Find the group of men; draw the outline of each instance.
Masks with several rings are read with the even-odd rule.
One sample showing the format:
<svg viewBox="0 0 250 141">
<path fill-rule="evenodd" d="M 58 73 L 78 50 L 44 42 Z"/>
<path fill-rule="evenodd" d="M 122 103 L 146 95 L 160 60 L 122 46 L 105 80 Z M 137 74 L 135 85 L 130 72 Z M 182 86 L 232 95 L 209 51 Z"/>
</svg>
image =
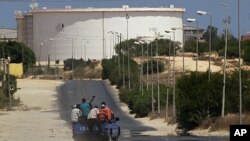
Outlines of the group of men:
<svg viewBox="0 0 250 141">
<path fill-rule="evenodd" d="M 113 118 L 113 113 L 111 109 L 107 106 L 105 102 L 101 102 L 101 104 L 100 109 L 97 105 L 93 106 L 92 106 L 91 102 L 92 104 L 93 99 L 88 103 L 84 97 L 81 104 L 74 105 L 71 112 L 71 121 L 73 126 L 79 122 L 81 122 L 87 125 L 90 132 L 93 132 L 95 125 L 98 129 L 99 133 L 103 132 L 101 130 L 101 126 L 106 123 L 110 122 Z M 74 134 L 74 129 L 73 131 L 73 136 Z"/>
</svg>

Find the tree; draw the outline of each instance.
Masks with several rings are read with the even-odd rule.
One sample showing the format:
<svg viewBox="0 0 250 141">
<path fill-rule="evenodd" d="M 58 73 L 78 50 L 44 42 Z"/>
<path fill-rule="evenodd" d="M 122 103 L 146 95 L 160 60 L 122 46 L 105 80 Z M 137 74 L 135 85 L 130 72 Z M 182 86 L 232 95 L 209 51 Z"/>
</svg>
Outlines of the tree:
<svg viewBox="0 0 250 141">
<path fill-rule="evenodd" d="M 242 44 L 243 50 L 243 56 L 242 57 L 245 63 L 246 62 L 248 64 L 250 64 L 250 41 L 247 41 L 243 42 L 243 46 Z"/>
<path fill-rule="evenodd" d="M 238 39 L 235 37 L 233 35 L 229 30 L 228 33 L 228 44 L 227 57 L 230 58 L 235 58 L 239 56 L 238 49 Z M 225 30 L 224 33 L 221 35 L 220 40 L 220 41 L 217 48 L 219 50 L 217 50 L 219 55 L 222 56 L 224 56 L 225 40 Z"/>
<path fill-rule="evenodd" d="M 11 59 L 11 63 L 23 63 L 24 72 L 28 72 L 26 71 L 30 68 L 32 68 L 36 61 L 35 55 L 33 51 L 29 48 L 27 47 L 22 43 L 21 43 L 14 41 L 11 41 L 7 42 L 1 42 L 0 45 L 0 54 L 1 58 L 3 58 L 7 59 L 9 56 Z M 3 46 L 4 48 L 4 57 L 3 54 Z"/>
<path fill-rule="evenodd" d="M 148 46 L 148 55 L 151 56 L 151 51 L 150 53 L 151 46 L 152 44 L 152 55 L 155 56 L 156 54 L 156 42 L 158 45 L 158 55 L 168 55 L 169 53 L 169 47 L 170 43 L 168 42 L 171 42 L 171 54 L 173 54 L 173 50 L 174 42 L 169 40 L 170 39 L 155 39 L 155 40 L 149 43 L 148 45 L 145 43 L 143 44 L 144 50 L 144 55 L 146 55 L 147 51 L 147 46 Z M 140 56 L 141 56 L 141 47 L 142 45 L 137 45 L 133 42 L 137 41 L 134 39 L 129 39 L 131 40 L 121 42 L 121 46 L 120 44 L 117 44 L 115 48 L 116 54 L 123 53 L 126 55 L 127 55 L 127 44 L 129 44 L 129 52 L 131 57 Z M 181 49 L 180 47 L 180 43 L 178 42 L 175 43 L 176 48 L 176 52 Z"/>
<path fill-rule="evenodd" d="M 204 39 L 208 42 L 209 42 L 210 34 L 210 28 L 211 30 L 211 40 L 213 41 L 219 38 L 218 35 L 218 28 L 217 28 L 213 26 L 208 26 L 206 31 L 205 31 L 203 35 L 203 39 Z"/>
<path fill-rule="evenodd" d="M 217 117 L 220 113 L 220 108 L 221 95 L 220 95 L 222 87 L 222 75 L 218 73 L 213 73 L 211 79 L 212 77 L 211 82 L 207 81 L 208 73 L 208 72 L 204 73 L 200 73 L 192 72 L 188 75 L 184 75 L 180 77 L 177 81 L 176 87 L 177 89 L 177 95 L 176 99 L 177 105 L 177 121 L 181 127 L 182 127 L 188 130 L 192 129 L 202 123 L 203 120 L 210 116 L 213 117 Z"/>
<path fill-rule="evenodd" d="M 206 31 L 204 32 L 203 37 L 207 43 L 208 46 L 210 35 L 210 28 L 211 30 L 211 42 L 212 40 L 211 46 L 211 50 L 216 50 L 217 52 L 218 48 L 218 45 L 220 41 L 220 39 L 218 35 L 218 28 L 213 26 L 208 26 Z"/>
</svg>

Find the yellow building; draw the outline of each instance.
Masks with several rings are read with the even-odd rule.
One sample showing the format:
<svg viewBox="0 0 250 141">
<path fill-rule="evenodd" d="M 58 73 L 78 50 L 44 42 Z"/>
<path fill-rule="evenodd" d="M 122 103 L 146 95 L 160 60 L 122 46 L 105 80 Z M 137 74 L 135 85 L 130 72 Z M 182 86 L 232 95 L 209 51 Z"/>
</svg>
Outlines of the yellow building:
<svg viewBox="0 0 250 141">
<path fill-rule="evenodd" d="M 10 67 L 9 65 L 10 69 L 10 74 L 16 76 L 18 78 L 22 78 L 23 74 L 23 67 L 22 63 L 10 63 Z"/>
</svg>

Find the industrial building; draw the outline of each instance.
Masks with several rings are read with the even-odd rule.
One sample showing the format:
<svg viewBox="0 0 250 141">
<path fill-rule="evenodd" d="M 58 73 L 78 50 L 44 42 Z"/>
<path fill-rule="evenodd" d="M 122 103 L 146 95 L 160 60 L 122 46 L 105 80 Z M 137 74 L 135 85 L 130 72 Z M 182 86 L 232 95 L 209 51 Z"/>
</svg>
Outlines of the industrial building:
<svg viewBox="0 0 250 141">
<path fill-rule="evenodd" d="M 31 10 L 25 13 L 18 11 L 16 12 L 17 30 L 17 37 L 19 41 L 24 43 L 34 51 L 38 62 L 47 62 L 48 58 L 51 60 L 52 65 L 56 59 L 62 61 L 69 58 L 84 59 L 95 59 L 99 60 L 105 58 L 110 58 L 114 53 L 113 49 L 114 44 L 118 43 L 118 36 L 122 35 L 122 40 L 123 40 L 145 36 L 153 36 L 161 34 L 164 35 L 166 30 L 171 30 L 172 27 L 183 29 L 183 15 L 186 9 L 182 8 L 175 8 L 172 4 L 170 7 L 150 8 L 145 7 L 141 8 L 133 8 L 126 5 L 120 8 L 79 8 L 75 9 L 69 6 L 61 9 L 49 9 L 45 7 L 40 8 L 36 5 L 33 5 Z M 183 30 L 175 30 L 175 40 L 181 43 L 183 42 Z M 174 36 L 174 34 L 169 33 L 168 36 Z"/>
<path fill-rule="evenodd" d="M 17 34 L 16 29 L 8 28 L 0 28 L 0 41 L 7 41 L 5 40 L 16 41 L 17 39 Z"/>
</svg>

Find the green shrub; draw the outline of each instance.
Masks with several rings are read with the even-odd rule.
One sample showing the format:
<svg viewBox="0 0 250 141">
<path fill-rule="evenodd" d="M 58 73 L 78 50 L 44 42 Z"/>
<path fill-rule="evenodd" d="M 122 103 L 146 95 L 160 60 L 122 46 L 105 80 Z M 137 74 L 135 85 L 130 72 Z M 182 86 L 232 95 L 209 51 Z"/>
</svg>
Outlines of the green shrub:
<svg viewBox="0 0 250 141">
<path fill-rule="evenodd" d="M 151 97 L 148 95 L 137 95 L 135 98 L 133 108 L 132 108 L 135 113 L 136 113 L 136 117 L 144 117 L 148 115 L 148 114 L 151 110 Z"/>
<path fill-rule="evenodd" d="M 154 73 L 155 75 L 157 72 L 157 60 L 150 60 L 148 61 L 143 63 L 143 73 L 144 75 L 147 74 L 147 64 L 148 66 L 148 73 L 150 74 Z M 158 65 L 159 73 L 163 72 L 164 70 L 164 63 L 160 61 L 159 60 Z"/>
<path fill-rule="evenodd" d="M 64 60 L 64 70 L 72 70 L 72 65 L 74 68 L 74 69 L 78 67 L 83 67 L 91 63 L 91 60 L 88 60 L 86 61 L 82 59 L 74 59 L 75 58 L 72 58 Z"/>
<path fill-rule="evenodd" d="M 10 91 L 11 97 L 17 90 L 17 84 L 16 77 L 12 75 L 10 75 L 9 78 L 10 78 L 9 83 L 10 87 Z M 8 86 L 8 78 L 6 74 L 6 80 L 3 84 L 3 92 L 6 97 L 9 97 Z"/>
<path fill-rule="evenodd" d="M 177 96 L 176 100 L 177 106 L 177 121 L 180 126 L 186 129 L 192 129 L 208 118 L 216 118 L 221 115 L 223 86 L 223 75 L 218 73 L 212 73 L 210 84 L 208 81 L 208 73 L 199 73 L 193 72 L 189 75 L 184 75 L 179 78 L 176 85 L 177 89 Z M 239 109 L 239 72 L 235 70 L 235 72 L 227 74 L 226 80 L 225 103 L 225 115 L 229 113 L 238 113 Z M 243 111 L 248 112 L 250 111 L 250 105 L 249 107 L 250 101 L 250 71 L 242 71 L 242 91 L 243 107 Z"/>
<path fill-rule="evenodd" d="M 6 106 L 8 102 L 8 98 L 3 94 L 3 90 L 4 89 L 0 88 L 0 108 L 4 108 Z"/>
<path fill-rule="evenodd" d="M 243 50 L 244 48 L 244 51 L 242 55 L 242 57 L 245 63 L 246 62 L 248 64 L 250 64 L 250 41 L 246 42 L 242 45 L 244 45 Z"/>
</svg>

